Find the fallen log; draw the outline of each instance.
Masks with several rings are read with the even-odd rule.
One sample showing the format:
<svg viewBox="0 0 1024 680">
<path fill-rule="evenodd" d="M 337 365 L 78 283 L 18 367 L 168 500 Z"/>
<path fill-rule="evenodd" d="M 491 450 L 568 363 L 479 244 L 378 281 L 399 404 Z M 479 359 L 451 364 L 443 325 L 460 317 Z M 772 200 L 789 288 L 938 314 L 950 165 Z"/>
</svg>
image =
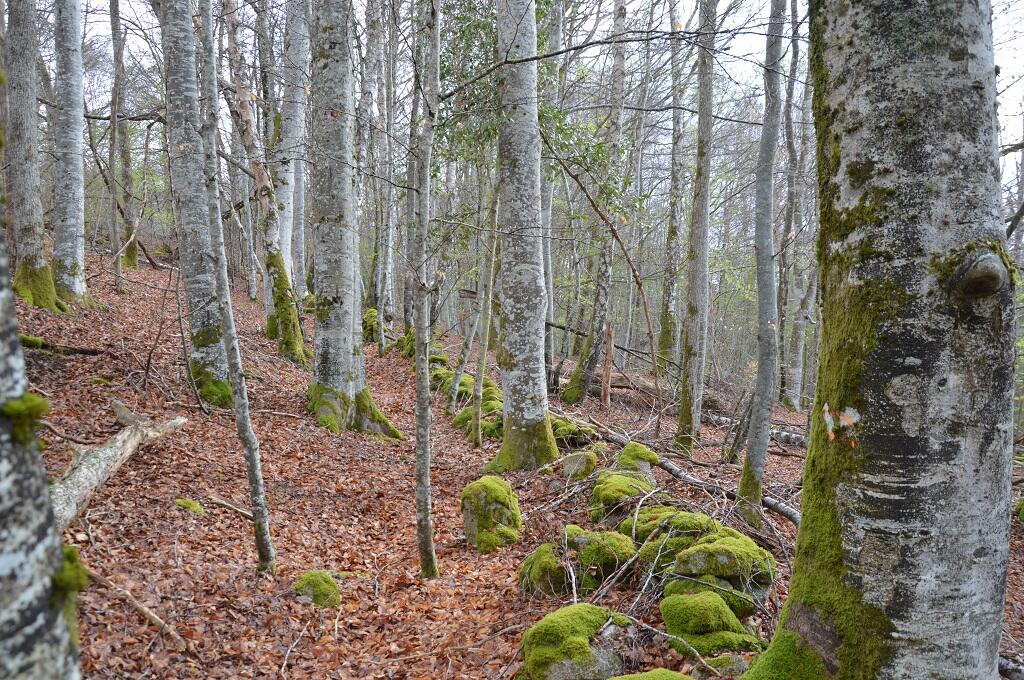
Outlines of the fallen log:
<svg viewBox="0 0 1024 680">
<path fill-rule="evenodd" d="M 735 487 L 724 487 L 712 482 L 706 481 L 687 473 L 663 456 L 659 456 L 658 466 L 677 479 L 690 485 L 718 493 L 722 493 L 731 499 L 735 499 L 737 494 Z M 798 510 L 777 499 L 767 496 L 763 496 L 762 503 L 765 507 L 798 526 L 802 516 Z M 602 438 L 622 446 L 629 444 L 631 440 L 624 435 L 616 432 L 591 418 L 588 424 L 597 427 Z M 555 415 L 569 420 L 579 425 L 587 425 L 576 420 L 566 414 L 558 413 L 552 410 Z"/>
<path fill-rule="evenodd" d="M 1001 676 L 1010 680 L 1024 680 L 1024 665 L 1001 655 L 999 658 L 998 671 Z"/>
<path fill-rule="evenodd" d="M 162 424 L 154 424 L 147 418 L 134 414 L 116 399 L 110 404 L 119 422 L 126 427 L 105 443 L 94 446 L 76 446 L 72 463 L 66 473 L 49 488 L 57 527 L 62 530 L 86 507 L 94 492 L 106 482 L 141 446 L 166 434 L 181 428 L 186 422 L 185 417 L 177 417 Z"/>
</svg>

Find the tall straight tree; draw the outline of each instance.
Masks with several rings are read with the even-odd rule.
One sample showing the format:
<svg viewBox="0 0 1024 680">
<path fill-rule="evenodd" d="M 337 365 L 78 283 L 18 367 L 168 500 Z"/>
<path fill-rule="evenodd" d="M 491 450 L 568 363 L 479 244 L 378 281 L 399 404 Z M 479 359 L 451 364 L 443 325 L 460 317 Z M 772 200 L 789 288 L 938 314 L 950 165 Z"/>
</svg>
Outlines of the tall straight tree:
<svg viewBox="0 0 1024 680">
<path fill-rule="evenodd" d="M 418 0 L 414 3 L 419 37 L 418 83 L 421 87 L 423 108 L 416 150 L 417 225 L 414 241 L 409 252 L 415 275 L 415 362 L 416 384 L 416 437 L 415 472 L 417 541 L 421 576 L 428 579 L 437 576 L 438 572 L 433 533 L 431 481 L 430 477 L 431 459 L 430 427 L 432 418 L 431 409 L 430 374 L 431 329 L 429 269 L 427 245 L 431 212 L 431 159 L 439 99 L 440 75 L 440 0 Z"/>
<path fill-rule="evenodd" d="M 778 338 L 773 234 L 774 200 L 774 167 L 781 123 L 780 73 L 782 58 L 782 35 L 786 9 L 785 0 L 772 0 L 766 42 L 766 54 L 764 70 L 765 104 L 755 177 L 755 245 L 758 310 L 758 358 L 756 383 L 753 394 L 746 455 L 738 491 L 738 502 L 741 511 L 750 522 L 759 525 L 764 470 L 770 431 L 771 416 L 776 400 L 776 384 L 778 360 Z"/>
<path fill-rule="evenodd" d="M 46 401 L 30 392 L 19 337 L 15 305 L 11 290 L 8 286 L 9 274 L 5 246 L 0 242 L 0 357 L 0 460 L 0 517 L 4 521 L 0 530 L 0 677 L 13 678 L 72 680 L 80 677 L 76 651 L 62 610 L 67 599 L 88 582 L 72 548 L 62 559 L 60 536 L 55 524 L 43 462 L 35 436 L 35 424 L 45 413 Z"/>
<path fill-rule="evenodd" d="M 160 20 L 165 69 L 168 151 L 174 211 L 180 237 L 180 261 L 186 289 L 191 333 L 190 371 L 202 398 L 218 406 L 229 407 L 232 403 L 226 355 L 223 344 L 214 268 L 210 259 L 211 249 L 204 174 L 194 35 L 189 1 L 185 0 L 150 0 Z"/>
<path fill-rule="evenodd" d="M 537 44 L 535 6 L 534 0 L 504 0 L 497 4 L 498 54 L 522 62 L 504 67 L 499 74 L 499 98 L 503 115 L 499 124 L 498 160 L 499 164 L 497 226 L 502 238 L 500 279 L 502 308 L 502 375 L 504 398 L 504 428 L 501 449 L 489 466 L 497 472 L 517 468 L 538 468 L 556 459 L 558 452 L 549 419 L 544 351 L 545 339 L 546 297 L 542 248 L 540 176 L 540 136 L 537 99 Z"/>
<path fill-rule="evenodd" d="M 7 165 L 7 215 L 17 249 L 17 262 L 13 282 L 13 291 L 31 305 L 55 311 L 64 305 L 57 300 L 51 265 L 43 240 L 44 228 L 40 186 L 40 166 L 38 149 L 37 90 L 36 56 L 39 52 L 35 0 L 12 0 L 9 4 L 9 21 L 6 44 L 8 123 L 5 158 Z"/>
<path fill-rule="evenodd" d="M 88 300 L 85 269 L 84 173 L 83 162 L 84 104 L 81 26 L 81 0 L 57 0 L 54 5 L 54 42 L 56 63 L 55 78 L 55 102 L 58 108 L 54 131 L 55 146 L 53 223 L 54 229 L 54 246 L 53 269 L 55 291 L 59 298 L 69 303 L 82 303 Z"/>
<path fill-rule="evenodd" d="M 205 107 L 202 128 L 206 182 L 206 196 L 213 255 L 216 263 L 217 299 L 220 312 L 223 345 L 226 353 L 234 406 L 236 427 L 246 462 L 253 527 L 259 571 L 271 571 L 275 569 L 276 553 L 270 532 L 270 522 L 260 457 L 259 442 L 251 421 L 246 381 L 241 359 L 238 336 L 234 322 L 219 197 L 219 177 L 216 138 L 217 134 L 219 82 L 217 76 L 212 0 L 200 0 L 199 6 L 203 40 L 201 66 L 203 91 Z"/>
<path fill-rule="evenodd" d="M 254 104 L 255 95 L 248 83 L 244 59 L 239 39 L 241 23 L 235 0 L 223 0 L 223 14 L 226 19 L 229 62 L 234 93 L 230 100 L 232 117 L 236 124 L 241 142 L 249 162 L 249 167 L 255 186 L 259 218 L 259 227 L 265 250 L 264 265 L 270 297 L 266 330 L 268 337 L 276 339 L 278 351 L 281 355 L 300 364 L 306 364 L 305 346 L 298 317 L 298 311 L 282 250 L 281 211 L 274 189 L 274 183 L 261 151 Z M 267 41 L 259 40 L 261 45 Z"/>
<path fill-rule="evenodd" d="M 717 0 L 700 0 L 700 25 L 698 65 L 698 107 L 697 154 L 690 222 L 690 235 L 687 253 L 687 300 L 680 351 L 682 371 L 677 443 L 686 451 L 691 451 L 700 426 L 709 313 L 709 206 L 712 134 L 713 78 L 715 39 L 717 27 Z M 676 159 L 673 157 L 673 180 L 676 176 Z M 673 126 L 673 148 L 675 143 L 676 130 Z"/>
<path fill-rule="evenodd" d="M 819 0 L 811 4 L 811 51 L 821 213 L 818 250 L 822 291 L 821 363 L 802 496 L 802 515 L 787 603 L 773 642 L 746 676 L 746 680 L 862 678 L 996 679 L 1009 545 L 1014 315 L 1014 295 L 999 208 L 998 131 L 990 4 L 940 0 L 926 4 Z"/>
<path fill-rule="evenodd" d="M 377 433 L 396 438 L 402 436 L 376 407 L 366 383 L 360 345 L 356 342 L 358 321 L 359 275 L 353 245 L 357 244 L 356 201 L 354 179 L 354 90 L 352 62 L 352 6 L 350 0 L 320 0 L 317 5 L 313 42 L 315 46 L 312 71 L 313 117 L 313 222 L 315 235 L 314 277 L 315 313 L 314 371 L 308 394 L 308 407 L 322 425 L 336 432 L 347 429 Z"/>
</svg>

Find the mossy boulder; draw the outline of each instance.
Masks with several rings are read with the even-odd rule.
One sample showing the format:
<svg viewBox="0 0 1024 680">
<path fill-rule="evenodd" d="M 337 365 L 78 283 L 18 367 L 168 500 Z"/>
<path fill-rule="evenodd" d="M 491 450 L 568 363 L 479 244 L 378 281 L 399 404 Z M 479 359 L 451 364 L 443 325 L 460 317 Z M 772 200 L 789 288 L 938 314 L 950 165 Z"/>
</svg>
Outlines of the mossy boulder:
<svg viewBox="0 0 1024 680">
<path fill-rule="evenodd" d="M 718 531 L 700 538 L 695 545 L 679 553 L 676 558 L 674 573 L 685 576 L 700 576 L 709 575 L 724 579 L 739 585 L 753 584 L 770 585 L 775 577 L 775 561 L 771 554 L 758 546 L 748 537 L 734 530 L 724 527 Z"/>
<path fill-rule="evenodd" d="M 587 531 L 576 525 L 568 525 L 565 529 L 566 545 L 576 551 L 575 560 L 578 565 L 576 572 L 579 592 L 589 592 L 599 587 L 603 581 L 609 577 L 636 554 L 636 547 L 630 538 L 614 531 Z"/>
<path fill-rule="evenodd" d="M 678 595 L 691 595 L 706 592 L 715 592 L 722 598 L 737 617 L 742 619 L 752 615 L 758 608 L 761 601 L 753 595 L 734 588 L 730 582 L 710 575 L 706 575 L 694 578 L 674 579 L 665 584 L 664 591 L 665 596 Z"/>
<path fill-rule="evenodd" d="M 653 474 L 651 469 L 659 464 L 660 460 L 657 454 L 649 448 L 637 442 L 630 442 L 621 451 L 614 464 L 614 469 L 631 471 L 641 473 L 649 477 Z"/>
<path fill-rule="evenodd" d="M 610 680 L 694 680 L 690 676 L 663 668 L 661 668 L 641 673 L 617 676 Z"/>
<path fill-rule="evenodd" d="M 593 428 L 579 425 L 569 419 L 553 416 L 552 415 L 551 420 L 553 435 L 560 446 L 572 448 L 584 446 L 593 441 L 597 436 L 597 432 Z"/>
<path fill-rule="evenodd" d="M 555 548 L 553 543 L 544 543 L 539 546 L 527 557 L 519 571 L 518 581 L 523 590 L 535 597 L 556 597 L 568 592 L 569 588 L 567 571 Z"/>
<path fill-rule="evenodd" d="M 722 527 L 718 522 L 705 514 L 684 511 L 672 506 L 664 505 L 653 505 L 640 508 L 638 512 L 632 513 L 621 522 L 618 529 L 621 533 L 632 536 L 639 542 L 646 541 L 653 532 L 660 527 L 662 533 L 675 536 L 684 535 L 693 537 L 695 541 L 704 535 L 718 532 Z"/>
<path fill-rule="evenodd" d="M 698 667 L 693 670 L 693 680 L 710 680 L 713 678 L 729 677 L 737 678 L 741 677 L 749 668 L 749 664 L 743 656 L 731 654 L 705 659 L 708 665 L 720 674 L 717 676 L 713 675 L 704 668 Z"/>
<path fill-rule="evenodd" d="M 709 656 L 725 651 L 739 651 L 756 650 L 760 648 L 760 640 L 749 633 L 723 599 L 713 591 L 690 595 L 672 595 L 662 600 L 660 608 L 667 632 L 686 641 L 700 656 Z M 692 651 L 678 641 L 669 640 L 670 645 L 685 656 L 692 656 Z"/>
<path fill-rule="evenodd" d="M 332 608 L 340 605 L 340 591 L 337 583 L 330 571 L 321 569 L 307 571 L 300 575 L 293 583 L 293 589 L 298 595 L 310 598 L 314 606 L 324 608 Z"/>
<path fill-rule="evenodd" d="M 482 553 L 489 553 L 501 547 L 518 541 L 518 531 L 523 525 L 517 499 L 510 485 L 500 477 L 487 475 L 469 484 L 464 489 L 461 496 L 461 507 L 467 543 L 474 546 Z"/>
<path fill-rule="evenodd" d="M 592 450 L 586 450 L 566 455 L 563 459 L 562 466 L 565 474 L 567 478 L 573 481 L 577 481 L 588 478 L 596 469 L 598 462 L 598 456 L 596 452 Z"/>
<path fill-rule="evenodd" d="M 628 623 L 628 619 L 611 613 L 603 607 L 581 603 L 564 607 L 549 614 L 528 629 L 523 638 L 522 649 L 524 660 L 522 675 L 526 680 L 605 680 L 621 673 L 624 664 L 614 649 L 614 638 Z"/>
<path fill-rule="evenodd" d="M 649 479 L 641 473 L 627 472 L 603 471 L 599 475 L 595 483 L 590 500 L 591 519 L 595 522 L 600 522 L 610 518 L 620 521 L 624 512 L 628 512 L 629 506 L 629 501 L 650 492 L 653 488 Z"/>
<path fill-rule="evenodd" d="M 657 576 L 662 577 L 671 572 L 674 566 L 675 560 L 678 553 L 692 546 L 696 539 L 691 536 L 683 535 L 676 536 L 660 535 L 651 538 L 640 546 L 638 560 L 643 564 L 645 569 L 652 571 Z"/>
</svg>

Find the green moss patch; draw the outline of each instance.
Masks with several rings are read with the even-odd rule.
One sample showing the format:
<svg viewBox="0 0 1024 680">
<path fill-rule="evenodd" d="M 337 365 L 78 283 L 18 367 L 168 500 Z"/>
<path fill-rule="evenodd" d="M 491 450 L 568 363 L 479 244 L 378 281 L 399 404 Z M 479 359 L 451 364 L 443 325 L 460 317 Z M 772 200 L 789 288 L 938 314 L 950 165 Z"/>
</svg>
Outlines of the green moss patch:
<svg viewBox="0 0 1024 680">
<path fill-rule="evenodd" d="M 41 337 L 23 334 L 19 334 L 19 340 L 22 347 L 32 349 L 42 349 L 45 344 L 45 340 Z"/>
<path fill-rule="evenodd" d="M 210 371 L 208 367 L 193 360 L 190 364 L 191 373 L 200 396 L 205 402 L 221 408 L 231 408 L 233 404 L 233 394 L 229 381 L 225 379 L 219 379 Z"/>
<path fill-rule="evenodd" d="M 576 525 L 567 525 L 565 529 L 566 545 L 575 551 L 575 559 L 579 566 L 576 570 L 579 592 L 584 593 L 597 589 L 603 581 L 614 573 L 636 554 L 637 550 L 631 539 L 617 532 L 609 531 L 587 531 Z"/>
<path fill-rule="evenodd" d="M 630 500 L 651 491 L 653 488 L 649 479 L 644 475 L 638 473 L 605 471 L 600 473 L 595 483 L 590 500 L 591 518 L 593 522 L 599 522 L 622 511 L 627 507 Z"/>
<path fill-rule="evenodd" d="M 760 641 L 746 630 L 732 611 L 718 594 L 710 592 L 691 595 L 672 595 L 661 601 L 660 608 L 667 632 L 684 640 L 700 655 L 708 656 L 724 651 L 736 651 L 755 650 L 760 648 Z M 678 641 L 670 640 L 670 645 L 685 656 L 691 656 L 692 652 Z"/>
<path fill-rule="evenodd" d="M 537 469 L 556 460 L 559 453 L 551 428 L 550 418 L 545 414 L 544 418 L 538 422 L 529 424 L 502 423 L 502 444 L 497 456 L 487 465 L 487 471 L 499 473 L 515 469 Z"/>
<path fill-rule="evenodd" d="M 596 452 L 592 450 L 586 450 L 565 456 L 562 462 L 563 469 L 566 477 L 573 481 L 577 481 L 588 478 L 596 470 L 598 462 L 598 456 Z"/>
<path fill-rule="evenodd" d="M 775 562 L 771 554 L 758 546 L 749 538 L 735 531 L 724 528 L 718 532 L 705 536 L 698 540 L 697 544 L 677 554 L 674 572 L 686 576 L 698 576 L 709 575 L 728 580 L 735 583 L 755 583 L 770 586 L 775 574 Z"/>
<path fill-rule="evenodd" d="M 378 316 L 377 308 L 370 307 L 363 312 L 362 319 L 362 332 L 364 342 L 373 342 L 377 339 L 379 331 Z"/>
<path fill-rule="evenodd" d="M 306 353 L 296 305 L 281 251 L 267 253 L 265 260 L 266 269 L 272 283 L 272 306 L 271 313 L 267 321 L 267 337 L 277 340 L 277 348 L 280 355 L 301 365 L 306 366 Z"/>
<path fill-rule="evenodd" d="M 15 443 L 26 446 L 35 441 L 36 437 L 36 429 L 39 422 L 49 411 L 49 404 L 46 399 L 32 392 L 27 392 L 20 397 L 6 401 L 0 408 L 0 414 L 10 420 L 11 426 L 11 438 Z"/>
<path fill-rule="evenodd" d="M 609 680 L 693 680 L 690 676 L 677 672 L 661 668 L 641 673 L 616 676 Z"/>
<path fill-rule="evenodd" d="M 63 617 L 73 644 L 77 647 L 79 643 L 79 638 L 77 621 L 78 593 L 88 585 L 89 577 L 86 569 L 80 558 L 77 550 L 74 546 L 64 545 L 62 549 L 62 558 L 61 565 L 53 575 L 51 580 L 52 588 L 50 599 L 51 606 L 60 610 Z"/>
<path fill-rule="evenodd" d="M 595 636 L 609 623 L 622 627 L 628 626 L 628 620 L 613 614 L 601 607 L 581 603 L 565 607 L 549 614 L 528 629 L 523 639 L 522 650 L 524 661 L 522 673 L 528 680 L 554 680 L 558 678 L 601 678 L 613 676 L 622 670 L 621 660 L 609 648 L 594 641 Z"/>
<path fill-rule="evenodd" d="M 67 306 L 57 298 L 51 266 L 47 264 L 38 267 L 34 266 L 36 258 L 24 258 L 18 263 L 12 283 L 13 291 L 29 305 L 55 312 L 67 311 Z"/>
<path fill-rule="evenodd" d="M 622 449 L 613 466 L 617 469 L 648 473 L 652 467 L 658 466 L 660 460 L 657 454 L 649 448 L 637 442 L 631 442 Z"/>
<path fill-rule="evenodd" d="M 307 571 L 300 575 L 293 583 L 293 589 L 298 595 L 310 598 L 314 607 L 327 608 L 339 607 L 340 603 L 340 592 L 338 584 L 330 571 L 321 569 Z"/>
<path fill-rule="evenodd" d="M 534 550 L 525 560 L 519 571 L 518 578 L 519 585 L 528 593 L 536 597 L 555 597 L 566 593 L 569 589 L 569 578 L 566 570 L 552 543 L 543 543 Z"/>
<path fill-rule="evenodd" d="M 758 604 L 753 596 L 742 591 L 734 588 L 730 582 L 708 575 L 698 577 L 673 580 L 665 584 L 664 591 L 665 596 L 678 595 L 691 595 L 706 592 L 715 592 L 722 598 L 737 617 L 742 619 L 752 615 L 758 610 Z"/>
<path fill-rule="evenodd" d="M 551 416 L 551 421 L 553 434 L 558 444 L 562 446 L 571 448 L 585 446 L 594 440 L 598 436 L 595 429 L 585 426 L 581 426 L 568 419 L 555 416 Z"/>
<path fill-rule="evenodd" d="M 206 509 L 198 501 L 187 498 L 177 498 L 174 502 L 177 507 L 197 516 L 204 517 L 207 513 Z"/>
<path fill-rule="evenodd" d="M 465 486 L 461 496 L 461 508 L 467 542 L 476 547 L 480 553 L 489 553 L 501 547 L 518 541 L 518 531 L 523 525 L 517 499 L 509 483 L 497 476 L 485 476 Z"/>
<path fill-rule="evenodd" d="M 722 527 L 717 521 L 702 513 L 694 513 L 681 510 L 675 507 L 664 505 L 653 505 L 640 508 L 638 512 L 630 514 L 618 527 L 619 532 L 635 537 L 638 542 L 644 542 L 658 527 L 662 527 L 662 531 L 670 534 L 692 536 L 694 540 L 705 535 L 718 532 Z"/>
</svg>

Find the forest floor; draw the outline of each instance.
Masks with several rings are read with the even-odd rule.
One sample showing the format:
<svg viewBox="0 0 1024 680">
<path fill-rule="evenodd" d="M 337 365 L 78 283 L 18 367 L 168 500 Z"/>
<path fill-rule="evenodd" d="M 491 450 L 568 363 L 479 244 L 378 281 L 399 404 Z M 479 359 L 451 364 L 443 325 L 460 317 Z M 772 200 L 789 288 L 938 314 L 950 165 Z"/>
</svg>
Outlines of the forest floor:
<svg viewBox="0 0 1024 680">
<path fill-rule="evenodd" d="M 234 300 L 256 429 L 260 442 L 278 561 L 276 575 L 258 574 L 249 520 L 209 501 L 219 496 L 247 508 L 245 469 L 230 411 L 201 411 L 185 377 L 175 273 L 144 268 L 126 271 L 127 293 L 115 294 L 107 273 L 89 281 L 99 307 L 64 316 L 18 306 L 21 332 L 58 344 L 103 350 L 95 356 L 26 350 L 31 387 L 51 399 L 50 424 L 65 434 L 89 442 L 103 442 L 119 429 L 108 403 L 114 398 L 158 422 L 184 414 L 187 426 L 145 447 L 124 465 L 64 534 L 91 568 L 125 588 L 162 617 L 189 643 L 183 654 L 114 593 L 94 583 L 80 594 L 81 662 L 87 678 L 511 678 L 518 667 L 517 647 L 526 628 L 562 603 L 529 598 L 517 587 L 516 574 L 525 556 L 569 522 L 585 523 L 587 494 L 568 495 L 561 477 L 524 472 L 508 474 L 527 521 L 520 543 L 483 556 L 464 543 L 458 496 L 498 449 L 496 440 L 475 451 L 444 414 L 443 398 L 436 398 L 432 434 L 434 515 L 440 578 L 420 580 L 414 534 L 413 441 L 393 442 L 354 433 L 330 434 L 304 412 L 308 371 L 276 357 L 273 342 L 262 336 L 262 307 L 239 294 Z M 679 484 L 658 470 L 659 485 L 685 503 L 746 531 L 773 550 L 782 572 L 767 609 L 776 611 L 784 598 L 795 529 L 776 516 L 756 535 L 734 515 L 727 500 Z M 411 365 L 393 352 L 382 358 L 366 347 L 367 373 L 376 403 L 401 431 L 413 433 L 415 388 Z M 652 436 L 653 411 L 634 396 L 618 400 L 606 412 L 592 399 L 582 408 L 555 407 L 642 435 L 658 452 L 665 453 L 675 424 L 666 416 L 661 441 Z M 1004 650 L 1017 653 L 1024 648 L 1024 531 L 1014 519 Z M 302 571 L 320 568 L 346 573 L 338 609 L 315 609 L 295 596 L 290 584 Z M 773 445 L 766 491 L 793 502 L 804 450 Z M 738 470 L 718 463 L 723 432 L 710 427 L 702 433 L 709 443 L 692 461 L 675 460 L 693 475 L 730 483 Z M 637 596 L 636 589 L 617 588 L 600 603 L 661 626 L 655 600 Z M 688 671 L 690 664 L 656 638 L 635 648 L 635 665 Z M 48 475 L 59 477 L 72 459 L 70 443 L 43 429 Z M 175 506 L 183 497 L 201 502 L 208 512 L 201 517 Z M 798 426 L 807 416 L 779 413 L 778 421 Z M 770 636 L 772 621 L 753 619 L 763 636 Z M 448 339 L 450 356 L 457 356 L 459 339 Z"/>
</svg>

